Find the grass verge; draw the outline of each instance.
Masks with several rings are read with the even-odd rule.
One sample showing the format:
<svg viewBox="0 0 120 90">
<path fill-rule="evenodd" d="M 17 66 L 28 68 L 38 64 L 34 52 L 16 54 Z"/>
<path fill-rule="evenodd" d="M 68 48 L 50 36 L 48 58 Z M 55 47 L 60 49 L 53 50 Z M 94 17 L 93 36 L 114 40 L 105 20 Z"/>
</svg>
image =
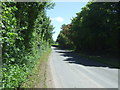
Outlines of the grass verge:
<svg viewBox="0 0 120 90">
<path fill-rule="evenodd" d="M 46 88 L 46 81 L 45 83 L 46 79 L 45 81 L 46 77 L 46 70 L 48 58 L 51 51 L 51 48 L 49 49 L 45 52 L 44 52 L 40 58 L 37 62 L 35 66 L 31 72 L 32 73 L 28 76 L 28 80 L 24 83 L 22 84 L 21 88 Z"/>
<path fill-rule="evenodd" d="M 112 67 L 119 68 L 120 69 L 119 63 L 119 59 L 117 58 L 107 57 L 103 56 L 89 55 L 84 54 L 80 53 L 79 54 L 79 55 L 88 59 L 91 60 L 97 61 L 104 64 L 109 65 L 107 66 Z"/>
</svg>

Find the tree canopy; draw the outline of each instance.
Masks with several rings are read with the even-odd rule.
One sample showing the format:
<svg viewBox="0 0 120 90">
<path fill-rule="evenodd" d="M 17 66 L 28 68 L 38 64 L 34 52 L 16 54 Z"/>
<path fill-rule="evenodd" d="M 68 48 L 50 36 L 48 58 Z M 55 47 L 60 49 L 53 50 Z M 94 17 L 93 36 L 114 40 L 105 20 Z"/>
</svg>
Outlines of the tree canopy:
<svg viewBox="0 0 120 90">
<path fill-rule="evenodd" d="M 47 2 L 3 2 L 1 3 L 2 11 L 2 16 L 1 14 L 2 20 L 1 24 L 2 30 L 0 30 L 0 33 L 2 36 L 0 39 L 2 43 L 2 63 L 3 61 L 2 70 L 3 74 L 2 81 L 2 87 L 5 88 L 15 88 L 20 87 L 21 83 L 23 83 L 27 78 L 28 72 L 29 74 L 31 70 L 34 66 L 36 62 L 44 50 L 45 50 L 50 47 L 52 40 L 53 28 L 55 28 L 51 25 L 51 21 L 50 18 L 46 16 L 46 10 L 49 9 L 53 8 L 54 4 L 55 3 Z"/>
<path fill-rule="evenodd" d="M 65 29 L 68 31 L 69 35 L 66 35 L 64 28 L 62 28 L 62 30 L 58 36 L 57 43 L 58 41 L 61 46 L 62 44 L 62 47 L 66 47 L 66 44 L 69 43 L 67 46 L 71 45 L 72 42 L 73 44 L 75 49 L 80 52 L 80 51 L 96 53 L 107 53 L 111 54 L 118 55 L 119 48 L 118 46 L 120 29 L 119 12 L 119 3 L 117 2 L 99 2 L 101 3 L 95 2 L 89 2 L 82 10 L 81 12 L 76 13 L 77 16 L 73 18 L 70 24 L 66 25 L 63 26 L 66 27 L 69 25 L 70 25 L 70 27 L 69 29 Z"/>
</svg>

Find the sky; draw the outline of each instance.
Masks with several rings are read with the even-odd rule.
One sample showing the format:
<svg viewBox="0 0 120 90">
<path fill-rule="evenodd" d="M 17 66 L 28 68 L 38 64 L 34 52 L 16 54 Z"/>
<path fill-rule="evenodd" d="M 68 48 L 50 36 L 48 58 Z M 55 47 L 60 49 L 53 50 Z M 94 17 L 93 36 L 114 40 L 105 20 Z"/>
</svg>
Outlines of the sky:
<svg viewBox="0 0 120 90">
<path fill-rule="evenodd" d="M 53 33 L 54 31 L 55 33 L 53 35 L 53 39 L 55 42 L 59 33 L 60 33 L 61 27 L 63 24 L 70 24 L 71 23 L 71 19 L 75 17 L 76 15 L 76 13 L 80 12 L 83 7 L 88 3 L 86 2 L 55 2 L 55 5 L 53 9 L 47 10 L 47 16 L 50 17 L 51 21 L 52 19 L 52 23 L 51 23 L 54 27 Z"/>
</svg>

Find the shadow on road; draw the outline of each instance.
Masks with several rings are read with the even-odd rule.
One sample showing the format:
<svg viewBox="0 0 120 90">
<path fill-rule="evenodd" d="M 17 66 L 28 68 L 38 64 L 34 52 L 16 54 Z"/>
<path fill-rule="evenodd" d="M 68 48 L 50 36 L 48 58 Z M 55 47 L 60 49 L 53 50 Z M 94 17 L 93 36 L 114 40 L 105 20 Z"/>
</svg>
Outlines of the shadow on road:
<svg viewBox="0 0 120 90">
<path fill-rule="evenodd" d="M 67 61 L 69 63 L 73 63 L 82 65 L 86 66 L 95 67 L 103 67 L 116 68 L 117 70 L 117 67 L 109 66 L 111 65 L 106 65 L 96 61 L 89 60 L 85 58 L 80 56 L 80 55 L 75 54 L 74 52 L 62 50 L 62 52 L 60 49 L 56 48 L 55 49 L 57 53 L 61 53 L 61 56 L 68 57 L 66 60 L 63 61 Z"/>
</svg>

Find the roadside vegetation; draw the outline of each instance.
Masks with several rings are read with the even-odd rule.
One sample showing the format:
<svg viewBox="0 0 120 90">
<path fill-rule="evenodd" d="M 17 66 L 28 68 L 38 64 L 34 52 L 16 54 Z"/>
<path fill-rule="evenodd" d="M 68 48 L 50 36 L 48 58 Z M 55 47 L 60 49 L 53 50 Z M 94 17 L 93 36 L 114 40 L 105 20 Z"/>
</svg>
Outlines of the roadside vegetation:
<svg viewBox="0 0 120 90">
<path fill-rule="evenodd" d="M 46 83 L 46 79 L 47 77 L 46 76 L 47 72 L 46 74 L 47 67 L 47 63 L 49 56 L 50 52 L 51 54 L 51 49 L 50 48 L 48 49 L 44 52 L 43 52 L 41 56 L 37 61 L 37 62 L 31 72 L 28 76 L 28 78 L 26 82 L 21 85 L 22 88 L 46 88 L 47 87 Z"/>
<path fill-rule="evenodd" d="M 120 68 L 119 62 L 119 58 L 118 58 L 111 56 L 99 55 L 100 54 L 96 55 L 92 54 L 94 55 L 92 55 L 84 53 L 76 53 L 82 57 L 87 58 L 87 59 L 96 61 L 107 65 L 108 66 L 114 68 L 112 67 L 116 68 Z"/>
<path fill-rule="evenodd" d="M 76 13 L 76 17 L 74 17 L 71 21 L 71 23 L 66 25 L 62 25 L 60 34 L 58 35 L 57 42 L 58 42 L 60 47 L 68 49 L 72 49 L 79 53 L 83 56 L 92 60 L 96 60 L 106 64 L 112 65 L 118 67 L 119 67 L 119 60 L 118 62 L 119 54 L 119 44 L 118 46 L 119 40 L 120 27 L 119 14 L 119 3 L 117 2 L 89 2 L 80 12 Z"/>
<path fill-rule="evenodd" d="M 118 67 L 119 48 L 118 44 L 119 40 L 120 27 L 119 14 L 119 6 L 117 2 L 116 3 L 112 2 L 113 3 L 103 2 L 99 3 L 95 2 L 90 2 L 83 8 L 81 12 L 79 12 L 75 15 L 78 15 L 72 19 L 71 23 L 66 25 L 64 24 L 61 28 L 62 30 L 59 35 L 57 39 L 57 42 L 54 42 L 52 38 L 54 28 L 49 17 L 46 14 L 46 10 L 51 9 L 54 7 L 54 3 L 48 2 L 1 2 L 0 4 L 2 9 L 0 17 L 1 21 L 0 22 L 1 31 L 0 29 L 0 50 L 2 49 L 2 56 L 0 51 L 0 59 L 2 58 L 2 69 L 0 68 L 2 72 L 2 76 L 1 74 L 0 77 L 2 85 L 0 88 L 22 88 L 20 87 L 27 88 L 35 88 L 37 87 L 46 88 L 45 77 L 45 71 L 47 59 L 50 53 L 51 49 L 51 45 L 54 46 L 58 47 L 59 46 L 63 48 L 73 50 L 77 52 L 82 56 L 90 59 L 91 60 L 96 60 L 113 66 L 117 66 Z"/>
<path fill-rule="evenodd" d="M 2 21 L 0 25 L 1 25 L 2 29 L 0 31 L 0 35 L 3 37 L 0 37 L 1 46 L 2 50 L 2 84 L 1 88 L 20 88 L 23 83 L 28 81 L 30 75 L 33 75 L 32 71 L 39 66 L 38 62 L 41 63 L 42 63 L 42 57 L 45 57 L 43 53 L 48 49 L 51 47 L 53 30 L 53 26 L 51 25 L 51 21 L 49 17 L 46 16 L 46 10 L 48 9 L 52 9 L 54 5 L 54 3 L 48 2 L 2 2 L 1 4 L 2 10 L 1 15 Z M 43 58 L 43 60 L 45 59 L 47 58 Z M 36 70 L 35 73 L 37 72 Z"/>
</svg>

